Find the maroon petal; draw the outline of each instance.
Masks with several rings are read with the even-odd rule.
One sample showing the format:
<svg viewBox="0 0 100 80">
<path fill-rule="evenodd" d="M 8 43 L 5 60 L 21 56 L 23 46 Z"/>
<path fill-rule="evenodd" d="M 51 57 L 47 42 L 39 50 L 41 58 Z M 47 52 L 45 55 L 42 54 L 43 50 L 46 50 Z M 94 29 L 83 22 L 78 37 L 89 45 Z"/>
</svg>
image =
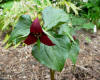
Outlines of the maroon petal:
<svg viewBox="0 0 100 80">
<path fill-rule="evenodd" d="M 50 46 L 54 46 L 55 44 L 54 45 L 50 39 L 49 39 L 47 35 L 44 34 L 40 37 L 40 41 L 46 45 Z"/>
<path fill-rule="evenodd" d="M 30 32 L 37 33 L 42 33 L 43 32 L 39 21 L 38 16 L 32 23 L 31 27 L 30 28 Z"/>
<path fill-rule="evenodd" d="M 37 40 L 37 38 L 33 37 L 35 36 L 30 33 L 24 42 L 25 43 L 28 45 L 35 43 Z"/>
</svg>

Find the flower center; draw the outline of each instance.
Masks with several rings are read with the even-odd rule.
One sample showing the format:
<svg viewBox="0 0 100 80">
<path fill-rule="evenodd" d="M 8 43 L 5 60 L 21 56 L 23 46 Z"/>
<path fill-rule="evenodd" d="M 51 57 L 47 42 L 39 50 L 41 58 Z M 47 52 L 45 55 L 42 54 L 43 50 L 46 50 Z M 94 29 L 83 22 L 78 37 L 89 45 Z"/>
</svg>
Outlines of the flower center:
<svg viewBox="0 0 100 80">
<path fill-rule="evenodd" d="M 38 39 L 43 35 L 41 33 L 31 33 Z"/>
</svg>

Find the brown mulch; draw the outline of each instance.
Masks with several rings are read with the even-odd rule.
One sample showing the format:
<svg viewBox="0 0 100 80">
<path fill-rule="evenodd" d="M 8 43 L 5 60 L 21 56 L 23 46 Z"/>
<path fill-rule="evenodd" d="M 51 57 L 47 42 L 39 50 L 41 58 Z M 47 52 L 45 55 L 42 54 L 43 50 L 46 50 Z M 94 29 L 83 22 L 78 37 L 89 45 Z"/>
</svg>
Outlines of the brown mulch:
<svg viewBox="0 0 100 80">
<path fill-rule="evenodd" d="M 23 48 L 21 47 L 15 49 L 13 48 L 7 49 L 7 50 L 2 47 L 2 40 L 0 40 L 0 80 L 50 80 L 50 73 L 48 68 L 40 64 L 31 54 L 31 46 L 27 46 Z M 75 69 L 72 68 L 74 68 L 70 60 L 66 60 L 66 63 L 64 69 L 63 68 L 62 72 L 56 72 L 55 76 L 56 80 L 100 80 L 100 34 L 93 34 L 82 31 L 78 32 L 79 35 L 78 36 L 80 40 L 80 52 L 77 63 Z M 91 40 L 89 43 L 86 39 L 86 37 L 89 37 Z"/>
</svg>

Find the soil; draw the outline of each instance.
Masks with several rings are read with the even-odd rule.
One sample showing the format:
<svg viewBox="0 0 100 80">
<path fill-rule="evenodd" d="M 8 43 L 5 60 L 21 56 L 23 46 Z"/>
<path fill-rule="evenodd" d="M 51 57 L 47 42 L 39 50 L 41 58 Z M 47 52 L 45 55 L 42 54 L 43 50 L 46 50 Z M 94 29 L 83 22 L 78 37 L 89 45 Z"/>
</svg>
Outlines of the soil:
<svg viewBox="0 0 100 80">
<path fill-rule="evenodd" d="M 13 48 L 5 49 L 2 47 L 3 43 L 1 39 L 0 41 L 0 80 L 50 80 L 50 73 L 48 68 L 43 65 L 42 65 L 31 55 L 31 51 L 32 47 L 31 46 L 19 47 L 15 49 Z M 100 35 L 99 33 L 95 34 L 92 34 L 88 32 L 82 30 L 82 31 L 77 32 L 79 40 L 80 40 L 80 51 L 77 62 L 76 67 L 74 67 L 69 59 L 66 60 L 65 66 L 62 72 L 56 72 L 55 75 L 55 80 L 100 80 Z M 86 40 L 86 37 L 90 38 L 90 40 Z"/>
</svg>

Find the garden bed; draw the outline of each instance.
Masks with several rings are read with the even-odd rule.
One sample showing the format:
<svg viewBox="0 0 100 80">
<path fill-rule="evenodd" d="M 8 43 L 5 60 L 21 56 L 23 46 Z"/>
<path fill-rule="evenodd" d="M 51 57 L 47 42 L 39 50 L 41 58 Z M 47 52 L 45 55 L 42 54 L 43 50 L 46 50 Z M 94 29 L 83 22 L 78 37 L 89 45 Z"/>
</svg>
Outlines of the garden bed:
<svg viewBox="0 0 100 80">
<path fill-rule="evenodd" d="M 17 49 L 11 48 L 7 49 L 7 50 L 2 47 L 2 40 L 0 40 L 0 80 L 50 80 L 50 73 L 48 68 L 40 64 L 39 63 L 31 54 L 31 46 L 27 46 L 23 48 L 22 47 L 16 48 Z M 88 33 L 85 31 L 80 31 L 77 33 L 81 35 L 78 35 L 80 42 L 80 52 L 79 57 L 77 62 L 76 67 L 77 68 L 73 69 L 73 66 L 70 60 L 67 60 L 64 68 L 62 72 L 56 72 L 55 76 L 56 80 L 100 80 L 100 35 L 99 33 L 95 34 Z M 86 36 L 87 37 L 91 39 L 91 41 L 86 40 Z"/>
</svg>

